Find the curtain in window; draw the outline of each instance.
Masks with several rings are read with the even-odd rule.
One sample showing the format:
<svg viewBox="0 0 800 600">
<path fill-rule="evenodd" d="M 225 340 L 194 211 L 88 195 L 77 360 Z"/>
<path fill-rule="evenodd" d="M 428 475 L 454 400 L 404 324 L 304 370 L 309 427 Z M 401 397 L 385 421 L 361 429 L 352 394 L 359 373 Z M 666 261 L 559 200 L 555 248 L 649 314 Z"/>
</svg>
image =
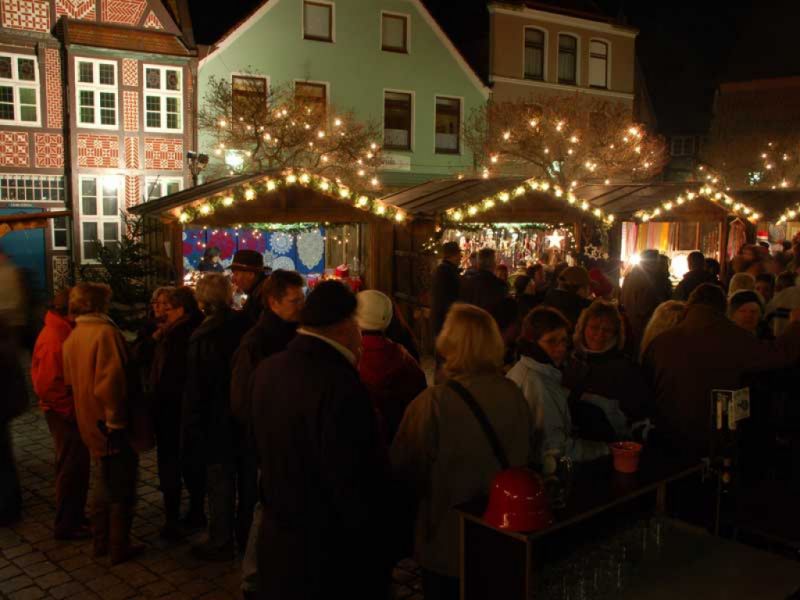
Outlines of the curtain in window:
<svg viewBox="0 0 800 600">
<path fill-rule="evenodd" d="M 576 83 L 577 59 L 577 39 L 570 36 L 563 35 L 559 37 L 559 53 L 558 62 L 559 82 L 568 83 Z"/>
<path fill-rule="evenodd" d="M 543 79 L 544 73 L 544 33 L 535 29 L 526 29 L 525 34 L 525 70 L 524 77 L 530 79 Z"/>
</svg>

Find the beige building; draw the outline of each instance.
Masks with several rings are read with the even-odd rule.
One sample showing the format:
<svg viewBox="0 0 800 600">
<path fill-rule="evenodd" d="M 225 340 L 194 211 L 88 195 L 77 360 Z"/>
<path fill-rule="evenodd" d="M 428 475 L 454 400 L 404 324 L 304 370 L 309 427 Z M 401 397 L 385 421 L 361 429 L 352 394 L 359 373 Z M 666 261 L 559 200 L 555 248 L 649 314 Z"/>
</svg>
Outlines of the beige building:
<svg viewBox="0 0 800 600">
<path fill-rule="evenodd" d="M 523 99 L 532 95 L 574 93 L 585 93 L 607 100 L 623 102 L 634 109 L 636 70 L 635 51 L 636 29 L 614 23 L 600 14 L 561 10 L 551 5 L 540 5 L 535 2 L 505 3 L 498 2 L 489 4 L 490 22 L 490 80 L 493 86 L 493 98 L 498 101 L 509 101 Z"/>
</svg>

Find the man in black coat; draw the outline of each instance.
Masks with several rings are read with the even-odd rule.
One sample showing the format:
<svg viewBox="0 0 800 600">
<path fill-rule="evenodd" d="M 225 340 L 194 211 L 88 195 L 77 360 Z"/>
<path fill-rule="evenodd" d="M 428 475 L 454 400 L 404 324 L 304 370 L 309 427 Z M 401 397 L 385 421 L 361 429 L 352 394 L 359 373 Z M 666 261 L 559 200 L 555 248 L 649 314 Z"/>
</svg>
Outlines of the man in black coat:
<svg viewBox="0 0 800 600">
<path fill-rule="evenodd" d="M 579 266 L 565 268 L 558 276 L 557 287 L 550 289 L 545 295 L 542 305 L 558 309 L 571 323 L 574 328 L 577 324 L 581 312 L 591 304 L 589 298 L 591 287 L 591 280 L 586 269 Z"/>
<path fill-rule="evenodd" d="M 361 333 L 355 320 L 356 300 L 350 290 L 339 282 L 321 282 L 310 294 L 301 314 L 301 328 L 287 350 L 262 361 L 253 376 L 253 420 L 261 472 L 261 497 L 263 516 L 258 548 L 260 598 L 291 600 L 323 598 L 330 590 L 347 589 L 347 597 L 368 600 L 387 597 L 392 564 L 386 549 L 386 530 L 392 519 L 388 490 L 388 460 L 373 407 L 355 367 L 361 351 Z"/>
<path fill-rule="evenodd" d="M 693 251 L 687 257 L 688 269 L 689 269 L 675 289 L 674 296 L 676 300 L 687 301 L 692 292 L 700 285 L 704 283 L 717 283 L 716 276 L 710 273 L 706 270 L 706 264 L 704 255 L 698 251 Z"/>
<path fill-rule="evenodd" d="M 503 317 L 503 306 L 505 301 L 509 296 L 509 289 L 506 283 L 495 275 L 496 259 L 495 249 L 489 248 L 482 248 L 478 253 L 478 270 L 474 275 L 462 277 L 460 284 L 460 300 L 487 310 L 495 319 L 502 330 L 509 324 L 508 319 Z M 513 314 L 510 319 L 513 321 Z"/>
<path fill-rule="evenodd" d="M 253 327 L 258 321 L 263 307 L 261 299 L 261 289 L 267 277 L 264 266 L 262 255 L 254 250 L 239 250 L 235 254 L 230 267 L 232 274 L 232 282 L 242 293 L 247 294 L 247 299 L 240 314 L 246 322 L 245 328 Z"/>
<path fill-rule="evenodd" d="M 273 272 L 264 284 L 262 290 L 264 309 L 258 322 L 244 337 L 232 360 L 233 368 L 231 386 L 231 406 L 233 414 L 247 429 L 253 446 L 251 417 L 252 413 L 251 401 L 252 397 L 251 388 L 252 376 L 258 365 L 266 358 L 284 350 L 295 336 L 305 298 L 303 289 L 304 280 L 296 271 L 279 270 Z M 257 539 L 261 522 L 262 508 L 260 502 L 256 502 L 245 554 L 242 565 L 242 590 L 245 598 L 255 597 L 258 582 L 257 559 Z M 255 456 L 254 446 L 246 455 Z"/>
<path fill-rule="evenodd" d="M 431 315 L 434 337 L 441 331 L 445 318 L 452 304 L 458 300 L 460 284 L 459 274 L 460 270 L 461 252 L 458 242 L 446 242 L 442 247 L 443 259 L 435 271 L 432 284 Z"/>
</svg>

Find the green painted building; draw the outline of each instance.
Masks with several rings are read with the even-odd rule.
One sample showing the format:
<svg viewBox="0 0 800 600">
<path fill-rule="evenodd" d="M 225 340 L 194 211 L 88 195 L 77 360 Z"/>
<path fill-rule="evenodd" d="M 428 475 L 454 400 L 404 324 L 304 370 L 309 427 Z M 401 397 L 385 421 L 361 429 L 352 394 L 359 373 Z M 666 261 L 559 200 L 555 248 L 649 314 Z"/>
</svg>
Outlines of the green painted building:
<svg viewBox="0 0 800 600">
<path fill-rule="evenodd" d="M 199 65 L 198 98 L 201 105 L 211 76 L 233 80 L 243 74 L 263 75 L 265 88 L 288 83 L 294 86 L 295 93 L 344 111 L 352 111 L 358 119 L 382 124 L 385 164 L 382 180 L 385 187 L 413 185 L 433 178 L 452 176 L 473 168 L 472 155 L 463 140 L 464 120 L 488 98 L 489 91 L 456 49 L 419 0 L 268 0 L 215 44 Z M 211 135 L 201 133 L 200 149 L 207 152 L 212 149 Z"/>
</svg>

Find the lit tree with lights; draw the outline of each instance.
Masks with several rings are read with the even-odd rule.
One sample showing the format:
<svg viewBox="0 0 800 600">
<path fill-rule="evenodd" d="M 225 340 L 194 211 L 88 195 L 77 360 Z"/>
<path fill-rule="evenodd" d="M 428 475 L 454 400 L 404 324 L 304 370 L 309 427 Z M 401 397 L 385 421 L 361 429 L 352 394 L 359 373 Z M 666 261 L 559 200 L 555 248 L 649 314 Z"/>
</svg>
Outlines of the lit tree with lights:
<svg viewBox="0 0 800 600">
<path fill-rule="evenodd" d="M 659 173 L 666 162 L 666 146 L 662 138 L 651 134 L 631 120 L 630 110 L 620 104 L 597 100 L 581 93 L 569 96 L 543 96 L 515 102 L 490 102 L 472 114 L 466 124 L 465 140 L 475 155 L 476 165 L 485 178 L 501 173 L 517 173 L 545 179 L 565 189 L 575 188 L 579 183 L 593 182 L 608 183 L 620 179 L 625 181 L 648 179 Z"/>
<path fill-rule="evenodd" d="M 800 136 L 790 133 L 769 136 L 765 142 L 764 136 L 749 134 L 732 134 L 721 131 L 714 131 L 702 150 L 698 176 L 702 179 L 728 188 L 741 189 L 752 187 L 758 189 L 787 189 L 800 187 Z"/>
<path fill-rule="evenodd" d="M 272 86 L 267 95 L 266 79 L 253 76 L 236 78 L 235 89 L 228 80 L 212 77 L 197 117 L 200 129 L 212 134 L 215 142 L 214 155 L 221 157 L 231 155 L 241 163 L 235 169 L 242 172 L 260 172 L 273 169 L 298 169 L 335 181 L 355 191 L 377 190 L 380 185 L 376 172 L 382 163 L 379 144 L 380 130 L 376 124 L 359 122 L 349 113 L 335 114 L 331 107 L 310 99 L 297 97 L 291 85 Z"/>
</svg>

